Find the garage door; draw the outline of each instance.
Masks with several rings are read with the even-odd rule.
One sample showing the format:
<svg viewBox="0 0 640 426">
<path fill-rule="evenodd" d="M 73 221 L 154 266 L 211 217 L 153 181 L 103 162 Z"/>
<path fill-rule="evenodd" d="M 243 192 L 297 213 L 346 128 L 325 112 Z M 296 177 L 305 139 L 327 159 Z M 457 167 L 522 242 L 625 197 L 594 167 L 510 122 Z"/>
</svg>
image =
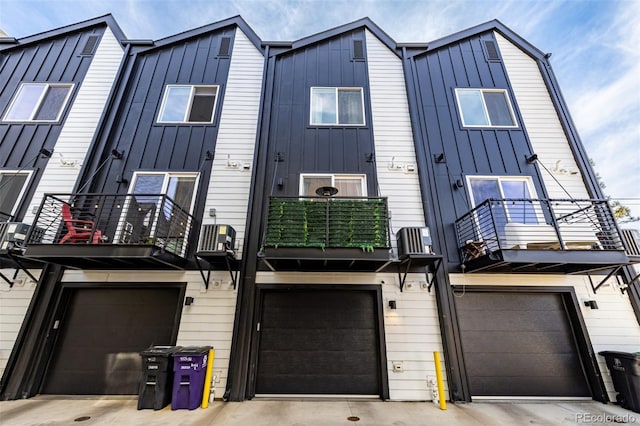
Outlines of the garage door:
<svg viewBox="0 0 640 426">
<path fill-rule="evenodd" d="M 380 363 L 376 301 L 376 293 L 369 291 L 277 291 L 266 292 L 263 299 L 256 383 L 256 394 L 296 394 L 319 395 L 323 394 L 344 395 L 352 394 L 377 396 L 381 394 Z"/>
<path fill-rule="evenodd" d="M 174 344 L 177 328 L 176 314 L 180 305 L 181 289 L 175 286 L 166 288 L 83 288 L 67 289 L 65 295 L 68 301 L 66 310 L 59 325 L 59 334 L 45 378 L 42 393 L 47 394 L 71 394 L 94 395 L 137 394 L 139 381 L 141 377 L 141 360 L 138 353 L 151 345 Z"/>
<path fill-rule="evenodd" d="M 460 324 L 464 357 L 472 396 L 531 396 L 554 397 L 591 397 L 590 392 L 576 347 L 568 315 L 561 294 L 535 293 L 475 292 L 466 291 L 456 302 Z"/>
</svg>

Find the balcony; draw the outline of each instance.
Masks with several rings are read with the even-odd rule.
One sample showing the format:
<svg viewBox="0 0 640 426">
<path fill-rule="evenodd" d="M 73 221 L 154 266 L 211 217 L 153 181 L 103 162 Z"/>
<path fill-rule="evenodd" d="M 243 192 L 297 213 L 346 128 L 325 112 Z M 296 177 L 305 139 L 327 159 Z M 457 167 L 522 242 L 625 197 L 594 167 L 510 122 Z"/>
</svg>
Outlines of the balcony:
<svg viewBox="0 0 640 426">
<path fill-rule="evenodd" d="M 183 269 L 186 263 L 188 243 L 192 231 L 193 217 L 165 194 L 76 194 L 50 195 L 45 196 L 28 235 L 24 254 L 26 258 L 59 264 L 74 268 L 91 269 Z"/>
<path fill-rule="evenodd" d="M 461 266 L 464 272 L 551 273 L 563 273 L 568 274 L 610 270 L 634 261 L 626 252 L 616 221 L 606 200 L 547 200 L 525 199 L 488 199 L 454 222 L 462 262 Z"/>
<path fill-rule="evenodd" d="M 271 271 L 339 271 L 368 272 L 381 270 L 391 263 L 390 250 L 389 216 L 386 198 L 346 197 L 270 197 L 266 231 L 260 258 Z"/>
</svg>

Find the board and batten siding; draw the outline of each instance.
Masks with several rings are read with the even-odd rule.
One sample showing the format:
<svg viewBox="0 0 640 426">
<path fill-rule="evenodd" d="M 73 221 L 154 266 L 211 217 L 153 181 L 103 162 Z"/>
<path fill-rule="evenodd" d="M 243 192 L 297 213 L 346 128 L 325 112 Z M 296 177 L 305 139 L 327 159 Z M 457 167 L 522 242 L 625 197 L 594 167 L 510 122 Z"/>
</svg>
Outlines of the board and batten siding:
<svg viewBox="0 0 640 426">
<path fill-rule="evenodd" d="M 0 378 L 4 373 L 7 362 L 24 319 L 37 284 L 29 278 L 23 271 L 20 271 L 14 280 L 14 284 L 11 288 L 3 281 L 0 282 L 1 289 L 0 290 Z M 5 276 L 12 278 L 15 270 L 11 269 L 0 270 Z M 42 270 L 28 270 L 37 278 Z"/>
<path fill-rule="evenodd" d="M 371 106 L 378 182 L 381 196 L 387 197 L 392 219 L 391 223 L 393 232 L 405 227 L 426 226 L 417 171 L 417 164 L 402 62 L 389 48 L 370 32 L 366 31 L 367 62 L 370 85 Z M 396 242 L 392 235 L 392 245 L 395 249 Z M 406 167 L 413 167 L 413 171 L 408 171 Z"/>
<path fill-rule="evenodd" d="M 636 352 L 640 350 L 640 327 L 631 306 L 628 295 L 622 293 L 617 286 L 615 279 L 611 279 L 594 294 L 588 276 L 568 275 L 553 275 L 527 274 L 511 275 L 489 274 L 450 274 L 451 284 L 470 288 L 475 285 L 490 286 L 548 286 L 552 287 L 569 286 L 574 288 L 582 316 L 584 320 L 594 353 L 607 350 L 626 352 Z M 609 371 L 602 356 L 596 355 L 598 365 L 610 400 L 615 402 L 615 392 Z M 584 300 L 595 300 L 599 309 L 592 309 L 584 305 Z M 604 277 L 595 275 L 593 283 L 597 283 Z M 464 297 L 464 290 L 458 292 L 457 297 Z"/>
<path fill-rule="evenodd" d="M 546 168 L 540 167 L 541 176 L 548 192 L 549 198 L 567 198 L 567 192 L 574 198 L 590 198 L 575 160 L 567 138 L 548 90 L 536 61 L 498 33 L 494 33 L 498 43 L 502 58 L 505 67 L 534 152 L 538 155 L 539 160 Z M 552 172 L 552 176 L 545 168 Z"/>
<path fill-rule="evenodd" d="M 71 193 L 78 178 L 82 163 L 84 162 L 106 104 L 122 59 L 124 51 L 111 30 L 107 27 L 96 50 L 84 80 L 76 90 L 78 91 L 69 112 L 54 148 L 54 154 L 49 160 L 23 220 L 29 224 L 34 217 L 33 209 L 39 207 L 44 195 L 48 193 Z M 61 154 L 66 162 L 75 162 L 73 166 L 62 165 Z"/>
<path fill-rule="evenodd" d="M 216 390 L 215 398 L 221 398 L 225 388 L 227 379 L 237 293 L 232 284 L 227 271 L 212 271 L 209 288 L 205 288 L 202 278 L 198 271 L 175 272 L 171 271 L 91 271 L 67 270 L 63 278 L 62 282 L 91 283 L 157 283 L 160 287 L 165 283 L 187 283 L 185 297 L 193 297 L 194 301 L 190 306 L 183 306 L 176 345 L 182 346 L 213 346 L 215 353 L 213 370 L 218 378 L 215 384 Z"/>
<path fill-rule="evenodd" d="M 241 254 L 246 224 L 251 178 L 260 102 L 264 62 L 264 58 L 243 32 L 237 27 L 232 53 L 230 67 L 221 115 L 215 153 L 205 206 L 203 225 L 219 223 L 231 225 L 236 231 L 236 243 Z M 217 216 L 211 217 L 208 212 L 214 208 Z"/>
</svg>

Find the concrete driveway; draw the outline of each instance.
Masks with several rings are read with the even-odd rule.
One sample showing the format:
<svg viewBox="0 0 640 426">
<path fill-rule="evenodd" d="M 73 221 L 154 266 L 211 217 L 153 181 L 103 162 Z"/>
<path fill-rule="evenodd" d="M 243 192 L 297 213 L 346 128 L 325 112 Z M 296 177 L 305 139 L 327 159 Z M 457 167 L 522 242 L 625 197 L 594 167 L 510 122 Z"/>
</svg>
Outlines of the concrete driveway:
<svg viewBox="0 0 640 426">
<path fill-rule="evenodd" d="M 243 402 L 227 402 L 215 401 L 206 409 L 172 411 L 169 406 L 161 410 L 137 410 L 137 400 L 132 398 L 104 397 L 92 399 L 86 398 L 36 397 L 28 400 L 6 401 L 0 402 L 0 425 L 5 426 L 52 425 L 165 425 L 169 426 L 188 425 L 252 426 L 263 425 L 285 426 L 322 425 L 384 425 L 401 426 L 408 425 L 573 425 L 577 424 L 598 425 L 640 424 L 640 414 L 623 409 L 618 406 L 591 401 L 582 402 L 568 401 L 521 402 L 476 402 L 468 404 L 448 404 L 445 412 L 432 402 L 392 402 L 353 400 L 272 400 L 257 399 Z"/>
</svg>

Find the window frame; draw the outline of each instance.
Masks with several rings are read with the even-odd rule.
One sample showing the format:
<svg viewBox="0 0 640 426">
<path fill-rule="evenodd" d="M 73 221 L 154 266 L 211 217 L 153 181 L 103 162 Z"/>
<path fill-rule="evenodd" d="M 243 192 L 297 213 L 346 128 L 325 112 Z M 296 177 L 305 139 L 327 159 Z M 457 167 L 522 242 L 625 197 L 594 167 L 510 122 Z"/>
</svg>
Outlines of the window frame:
<svg viewBox="0 0 640 426">
<path fill-rule="evenodd" d="M 328 173 L 301 173 L 299 180 L 299 190 L 298 192 L 300 197 L 314 197 L 318 195 L 314 193 L 312 194 L 304 194 L 304 182 L 305 178 L 331 178 L 331 186 L 335 186 L 336 179 L 359 179 L 361 183 L 361 189 L 362 195 L 359 197 L 368 197 L 367 192 L 367 185 L 366 174 L 354 174 L 346 173 L 342 174 L 340 173 L 336 174 Z M 339 193 L 335 196 L 339 197 L 341 196 Z"/>
<path fill-rule="evenodd" d="M 366 115 L 364 97 L 364 87 L 359 87 L 315 86 L 310 87 L 309 110 L 309 126 L 323 126 L 358 127 L 366 126 Z M 318 89 L 334 89 L 335 93 L 335 99 L 336 123 L 319 123 L 313 121 L 314 113 L 313 107 L 314 91 Z M 340 123 L 339 120 L 340 115 L 339 106 L 339 94 L 340 90 L 347 91 L 360 91 L 360 97 L 362 116 L 362 123 Z"/>
<path fill-rule="evenodd" d="M 203 84 L 199 85 L 185 84 L 166 84 L 164 90 L 161 105 L 157 117 L 156 124 L 185 124 L 189 125 L 208 124 L 213 124 L 214 122 L 218 100 L 220 92 L 220 85 L 207 85 Z M 196 94 L 196 88 L 215 88 L 215 97 L 210 121 L 188 121 L 188 118 L 191 113 L 193 104 Z M 171 88 L 180 88 L 178 87 L 190 88 L 189 99 L 186 108 L 184 112 L 182 121 L 175 121 L 161 120 L 167 106 L 168 96 Z"/>
<path fill-rule="evenodd" d="M 47 82 L 21 82 L 14 94 L 9 105 L 4 114 L 2 120 L 4 122 L 30 122 L 55 123 L 60 121 L 63 114 L 67 107 L 73 91 L 75 84 L 71 83 L 57 82 L 53 83 Z M 46 95 L 50 87 L 67 87 L 68 89 L 67 93 L 58 111 L 55 119 L 48 120 L 38 119 L 34 119 L 35 115 L 39 112 Z M 44 86 L 45 88 L 40 95 L 28 118 L 9 118 L 9 115 L 17 104 L 20 95 L 25 86 Z"/>
<path fill-rule="evenodd" d="M 10 216 L 9 220 L 15 219 L 15 215 L 25 196 L 30 185 L 31 180 L 33 176 L 34 170 L 0 169 L 0 175 L 8 175 L 12 176 L 21 175 L 27 175 L 24 184 L 19 192 L 11 211 L 2 213 L 8 213 Z"/>
<path fill-rule="evenodd" d="M 500 194 L 500 199 L 508 199 L 513 197 L 506 197 L 502 182 L 506 181 L 515 182 L 523 182 L 526 184 L 530 199 L 533 200 L 538 200 L 537 192 L 533 180 L 531 176 L 497 175 L 468 175 L 466 178 L 467 182 L 467 186 L 473 209 L 487 200 L 477 200 L 473 192 L 472 181 L 475 180 L 492 180 L 497 181 Z M 543 212 L 539 203 L 533 203 L 532 206 L 537 224 L 546 224 Z M 523 223 L 528 223 L 526 222 L 520 222 L 512 220 L 512 212 L 509 211 L 509 208 L 505 208 L 505 212 L 508 222 Z"/>
<path fill-rule="evenodd" d="M 462 126 L 465 128 L 493 128 L 512 129 L 519 128 L 509 94 L 507 89 L 493 88 L 455 88 L 455 93 L 457 108 Z M 485 118 L 488 124 L 466 124 L 465 117 L 460 98 L 460 92 L 479 92 Z M 493 125 L 491 122 L 491 116 L 489 113 L 484 95 L 484 93 L 502 93 L 513 124 L 511 125 Z"/>
</svg>

